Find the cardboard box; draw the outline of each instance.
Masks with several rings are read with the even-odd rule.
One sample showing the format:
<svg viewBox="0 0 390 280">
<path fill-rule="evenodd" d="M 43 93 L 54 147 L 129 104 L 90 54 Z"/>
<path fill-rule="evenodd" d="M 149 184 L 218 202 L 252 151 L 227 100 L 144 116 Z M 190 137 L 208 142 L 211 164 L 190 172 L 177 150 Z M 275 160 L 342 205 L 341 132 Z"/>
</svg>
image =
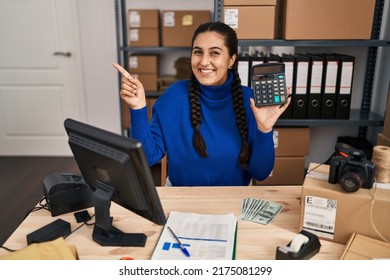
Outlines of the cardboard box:
<svg viewBox="0 0 390 280">
<path fill-rule="evenodd" d="M 175 60 L 174 67 L 176 69 L 176 73 L 175 77 L 177 80 L 190 79 L 192 74 L 191 59 L 190 57 L 180 57 Z"/>
<path fill-rule="evenodd" d="M 134 77 L 138 78 L 142 83 L 146 92 L 151 91 L 157 92 L 158 88 L 158 75 L 155 73 L 131 73 Z"/>
<path fill-rule="evenodd" d="M 224 0 L 223 3 L 226 6 L 235 6 L 233 5 L 240 6 L 248 6 L 265 5 L 271 5 L 275 6 L 277 1 L 275 0 Z"/>
<path fill-rule="evenodd" d="M 388 138 L 381 133 L 378 133 L 377 138 L 377 143 L 376 145 L 386 146 L 390 147 L 390 138 Z"/>
<path fill-rule="evenodd" d="M 375 0 L 329 0 L 325 1 L 321 0 L 281 0 L 280 31 L 281 37 L 288 40 L 321 39 L 329 40 L 334 39 L 344 40 L 361 39 L 370 39 L 372 27 L 375 4 Z"/>
<path fill-rule="evenodd" d="M 178 80 L 176 78 L 175 76 L 160 76 L 158 79 L 158 86 L 159 92 L 163 92 L 171 85 Z"/>
<path fill-rule="evenodd" d="M 310 142 L 310 127 L 275 127 L 273 135 L 275 151 L 275 157 L 286 156 L 304 156 L 309 154 Z"/>
<path fill-rule="evenodd" d="M 167 47 L 191 47 L 191 43 L 194 32 L 199 25 L 207 22 L 211 21 L 210 11 L 206 10 L 197 10 L 199 11 L 192 10 L 188 11 L 182 10 L 167 10 L 162 12 L 162 46 Z"/>
<path fill-rule="evenodd" d="M 152 118 L 152 112 L 153 106 L 157 99 L 157 97 L 149 97 L 147 98 L 146 99 L 147 106 L 148 118 L 150 122 Z"/>
<path fill-rule="evenodd" d="M 302 155 L 301 157 L 275 157 L 275 163 L 274 168 L 269 177 L 262 181 L 254 180 L 254 185 L 302 185 L 304 179 L 305 167 L 305 159 Z"/>
<path fill-rule="evenodd" d="M 122 99 L 121 103 L 122 109 L 122 127 L 126 129 L 129 129 L 130 127 L 130 109 L 126 102 L 125 103 Z M 158 98 L 152 97 L 148 97 L 146 98 L 147 108 L 147 113 L 149 121 L 151 120 L 152 116 L 152 109 L 154 104 L 157 99 Z"/>
<path fill-rule="evenodd" d="M 390 205 L 390 190 L 381 188 L 361 189 L 352 193 L 348 193 L 343 190 L 339 184 L 332 184 L 328 183 L 329 165 L 321 165 L 313 171 L 306 175 L 303 185 L 301 197 L 301 215 L 300 230 L 304 229 L 315 234 L 320 238 L 330 240 L 339 243 L 346 244 L 353 233 L 361 234 L 376 239 L 381 239 L 381 235 L 390 240 L 390 225 L 389 221 Z M 308 170 L 310 170 L 318 165 L 311 163 Z"/>
<path fill-rule="evenodd" d="M 129 46 L 132 47 L 158 47 L 160 44 L 160 40 L 159 29 L 143 28 L 132 28 L 130 29 L 129 30 Z"/>
<path fill-rule="evenodd" d="M 129 129 L 130 127 L 130 109 L 128 105 L 125 101 L 121 100 L 122 114 L 122 127 L 126 129 Z"/>
<path fill-rule="evenodd" d="M 158 72 L 158 56 L 156 55 L 129 55 L 129 73 L 142 73 L 157 74 Z"/>
<path fill-rule="evenodd" d="M 223 11 L 223 22 L 230 26 L 236 31 L 238 39 L 274 39 L 276 30 L 275 25 L 276 12 L 275 5 L 271 5 L 267 6 L 224 6 Z"/>
<path fill-rule="evenodd" d="M 361 260 L 382 259 L 390 259 L 390 243 L 375 239 L 367 237 L 366 236 L 354 233 L 349 240 L 345 249 L 341 257 L 342 260 Z"/>
<path fill-rule="evenodd" d="M 159 14 L 159 10 L 157 9 L 129 9 L 128 12 L 128 24 L 129 28 L 151 28 L 158 29 L 160 26 Z"/>
</svg>

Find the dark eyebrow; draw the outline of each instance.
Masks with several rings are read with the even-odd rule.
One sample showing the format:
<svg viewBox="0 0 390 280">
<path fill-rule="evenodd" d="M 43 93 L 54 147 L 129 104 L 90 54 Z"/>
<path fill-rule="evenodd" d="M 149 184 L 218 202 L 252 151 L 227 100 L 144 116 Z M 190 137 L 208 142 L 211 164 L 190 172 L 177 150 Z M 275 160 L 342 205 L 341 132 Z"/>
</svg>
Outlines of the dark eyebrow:
<svg viewBox="0 0 390 280">
<path fill-rule="evenodd" d="M 214 46 L 216 47 L 212 47 L 208 49 L 211 50 L 215 50 L 216 49 L 222 51 L 222 48 L 218 47 Z M 195 46 L 194 45 L 193 50 L 195 49 L 202 50 L 202 48 L 200 47 Z"/>
</svg>

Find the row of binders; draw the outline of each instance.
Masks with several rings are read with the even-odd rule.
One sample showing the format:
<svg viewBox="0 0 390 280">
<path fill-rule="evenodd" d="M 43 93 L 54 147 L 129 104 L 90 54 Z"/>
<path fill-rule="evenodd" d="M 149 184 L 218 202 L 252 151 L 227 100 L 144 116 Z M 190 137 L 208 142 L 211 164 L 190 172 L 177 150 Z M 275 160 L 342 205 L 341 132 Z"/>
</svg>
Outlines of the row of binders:
<svg viewBox="0 0 390 280">
<path fill-rule="evenodd" d="M 280 118 L 287 119 L 349 119 L 350 113 L 353 75 L 355 62 L 355 57 L 349 55 L 332 53 L 308 53 L 302 54 L 298 53 L 296 54 L 272 54 L 264 56 L 240 56 L 238 69 L 242 84 L 251 87 L 251 72 L 252 66 L 261 63 L 283 62 L 285 65 L 285 71 L 286 87 L 291 89 L 292 99 L 289 107 Z"/>
</svg>

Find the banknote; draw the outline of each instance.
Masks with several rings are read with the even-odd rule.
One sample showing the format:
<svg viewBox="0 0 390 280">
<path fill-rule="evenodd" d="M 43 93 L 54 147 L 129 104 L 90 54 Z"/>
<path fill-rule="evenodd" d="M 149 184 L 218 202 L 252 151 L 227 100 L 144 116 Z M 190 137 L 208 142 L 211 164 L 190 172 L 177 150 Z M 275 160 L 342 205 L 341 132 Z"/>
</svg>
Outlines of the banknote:
<svg viewBox="0 0 390 280">
<path fill-rule="evenodd" d="M 242 202 L 241 211 L 241 220 L 247 221 L 254 222 L 267 225 L 271 223 L 275 218 L 279 214 L 283 207 L 283 205 L 278 203 L 261 199 L 253 198 L 244 198 Z"/>
</svg>

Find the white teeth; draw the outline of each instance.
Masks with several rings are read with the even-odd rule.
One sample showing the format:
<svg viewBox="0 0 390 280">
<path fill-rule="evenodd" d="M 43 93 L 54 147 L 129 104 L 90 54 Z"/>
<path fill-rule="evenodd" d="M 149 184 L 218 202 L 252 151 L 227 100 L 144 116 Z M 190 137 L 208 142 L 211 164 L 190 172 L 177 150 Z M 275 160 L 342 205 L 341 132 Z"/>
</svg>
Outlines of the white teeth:
<svg viewBox="0 0 390 280">
<path fill-rule="evenodd" d="M 201 69 L 201 72 L 204 73 L 209 73 L 213 72 L 213 70 L 207 69 Z"/>
</svg>

